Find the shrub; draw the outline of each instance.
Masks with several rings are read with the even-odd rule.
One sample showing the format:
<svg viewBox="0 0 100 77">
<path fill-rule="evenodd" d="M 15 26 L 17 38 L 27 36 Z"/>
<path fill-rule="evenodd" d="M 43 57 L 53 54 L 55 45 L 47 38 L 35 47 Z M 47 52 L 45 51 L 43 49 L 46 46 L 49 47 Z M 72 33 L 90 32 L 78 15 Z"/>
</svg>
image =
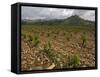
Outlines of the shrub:
<svg viewBox="0 0 100 77">
<path fill-rule="evenodd" d="M 55 63 L 54 57 L 55 57 L 54 53 L 52 52 L 53 50 L 51 47 L 51 43 L 49 41 L 48 43 L 44 45 L 44 47 L 42 51 L 45 53 L 46 53 L 46 54 L 51 61 Z"/>
<path fill-rule="evenodd" d="M 74 54 L 68 57 L 68 66 L 71 67 L 78 67 L 78 66 L 80 62 L 79 56 L 75 54 Z"/>
<path fill-rule="evenodd" d="M 46 53 L 46 54 L 51 61 L 55 64 L 55 67 L 53 68 L 62 68 L 62 67 L 59 61 L 58 62 L 58 58 L 60 58 L 57 52 L 56 54 L 53 48 L 52 50 L 52 46 L 50 42 L 50 40 L 48 43 L 44 45 L 44 47 L 42 51 L 45 53 Z"/>
<path fill-rule="evenodd" d="M 51 43 L 49 41 L 48 43 L 44 45 L 44 49 L 43 49 L 48 55 L 50 53 L 51 55 L 50 51 L 52 50 L 51 45 Z"/>
<path fill-rule="evenodd" d="M 32 43 L 33 39 L 31 35 L 28 35 L 26 39 L 26 43 L 30 46 L 28 47 L 32 47 Z"/>
<path fill-rule="evenodd" d="M 81 47 L 86 47 L 86 43 L 87 39 L 86 41 L 86 37 L 87 36 L 83 35 L 81 37 L 82 42 Z"/>
<path fill-rule="evenodd" d="M 40 41 L 38 36 L 36 36 L 35 35 L 34 39 L 33 43 L 34 41 L 34 46 L 37 47 L 39 45 Z"/>
</svg>

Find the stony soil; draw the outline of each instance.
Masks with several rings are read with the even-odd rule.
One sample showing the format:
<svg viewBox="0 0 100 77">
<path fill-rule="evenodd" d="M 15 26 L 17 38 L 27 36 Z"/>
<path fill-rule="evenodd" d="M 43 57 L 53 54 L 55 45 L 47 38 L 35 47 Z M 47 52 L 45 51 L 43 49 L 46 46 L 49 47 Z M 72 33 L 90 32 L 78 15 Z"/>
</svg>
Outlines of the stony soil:
<svg viewBox="0 0 100 77">
<path fill-rule="evenodd" d="M 40 42 L 38 47 L 33 47 L 35 46 L 31 44 L 33 43 L 28 43 L 27 38 L 22 38 L 22 42 L 21 43 L 22 47 L 21 52 L 21 67 L 22 71 L 33 70 L 37 70 L 50 69 L 54 69 L 69 68 L 67 65 L 68 63 L 68 57 L 73 54 L 77 54 L 79 56 L 80 62 L 78 66 L 79 67 L 94 67 L 95 65 L 95 37 L 94 33 L 90 31 L 86 32 L 85 37 L 86 35 L 86 46 L 84 47 L 82 47 L 81 43 L 82 45 L 81 35 L 83 35 L 83 32 L 74 32 L 60 31 L 62 32 L 54 33 L 51 32 L 49 36 L 48 33 L 49 32 L 40 32 L 38 33 L 39 37 L 39 38 L 41 42 Z M 42 51 L 43 49 L 43 47 L 47 42 L 49 39 L 51 43 L 51 49 L 52 47 L 53 51 L 51 51 L 54 55 L 50 57 L 49 55 Z M 31 32 L 32 37 L 33 36 L 34 39 L 34 32 Z M 27 35 L 30 34 L 30 33 L 27 33 Z M 54 59 L 56 60 L 53 60 Z"/>
</svg>

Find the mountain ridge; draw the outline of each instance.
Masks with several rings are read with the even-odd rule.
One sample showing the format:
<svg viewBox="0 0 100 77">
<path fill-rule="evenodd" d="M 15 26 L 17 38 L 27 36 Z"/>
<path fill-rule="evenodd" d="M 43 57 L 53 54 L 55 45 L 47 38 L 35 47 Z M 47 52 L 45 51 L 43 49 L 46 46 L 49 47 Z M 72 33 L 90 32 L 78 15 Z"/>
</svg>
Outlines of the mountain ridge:
<svg viewBox="0 0 100 77">
<path fill-rule="evenodd" d="M 71 16 L 65 19 L 59 19 L 45 20 L 41 20 L 41 19 L 33 21 L 31 20 L 22 20 L 22 24 L 37 24 L 44 25 L 42 24 L 51 25 L 60 25 L 58 24 L 65 25 L 71 25 L 69 26 L 74 25 L 78 26 L 85 25 L 94 25 L 96 24 L 92 21 L 86 20 L 76 15 L 72 15 L 74 16 Z"/>
</svg>

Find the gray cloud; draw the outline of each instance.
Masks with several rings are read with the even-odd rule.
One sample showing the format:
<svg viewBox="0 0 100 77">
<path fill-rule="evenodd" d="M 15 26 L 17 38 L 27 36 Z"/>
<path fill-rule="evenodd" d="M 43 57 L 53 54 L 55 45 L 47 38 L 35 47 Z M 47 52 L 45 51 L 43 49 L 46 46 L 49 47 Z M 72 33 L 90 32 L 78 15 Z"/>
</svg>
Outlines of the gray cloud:
<svg viewBox="0 0 100 77">
<path fill-rule="evenodd" d="M 93 10 L 85 10 L 71 9 L 66 9 L 54 8 L 50 8 L 36 7 L 30 7 L 24 6 L 20 9 L 22 9 L 21 15 L 22 13 L 22 19 L 29 19 L 33 20 L 38 19 L 62 19 L 67 18 L 73 15 L 77 15 L 81 17 L 82 18 L 87 19 L 85 20 L 90 20 L 95 21 L 95 11 Z"/>
<path fill-rule="evenodd" d="M 80 16 L 80 17 L 85 19 L 88 20 L 95 21 L 95 11 L 93 10 L 74 10 L 73 14 L 76 15 Z"/>
</svg>

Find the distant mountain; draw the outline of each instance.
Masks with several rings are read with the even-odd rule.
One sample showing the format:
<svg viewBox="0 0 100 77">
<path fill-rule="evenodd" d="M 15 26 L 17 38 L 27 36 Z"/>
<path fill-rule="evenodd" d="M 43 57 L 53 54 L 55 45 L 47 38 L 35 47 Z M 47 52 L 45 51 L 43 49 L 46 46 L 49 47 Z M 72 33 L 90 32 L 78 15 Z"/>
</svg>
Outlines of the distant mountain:
<svg viewBox="0 0 100 77">
<path fill-rule="evenodd" d="M 80 26 L 83 25 L 81 26 L 86 25 L 94 25 L 94 22 L 92 21 L 85 20 L 80 17 L 76 15 L 75 15 L 73 16 L 72 16 L 64 20 L 63 24 L 70 25 Z"/>
<path fill-rule="evenodd" d="M 84 26 L 91 25 L 92 26 L 96 24 L 92 21 L 86 20 L 85 20 L 82 18 L 76 15 L 69 17 L 65 19 L 59 19 L 45 20 L 40 20 L 42 19 L 36 20 L 22 20 L 22 24 L 31 24 L 44 25 L 44 24 L 47 25 L 63 25 L 66 26 L 64 25 L 68 26 L 66 25 L 73 26 Z"/>
</svg>

